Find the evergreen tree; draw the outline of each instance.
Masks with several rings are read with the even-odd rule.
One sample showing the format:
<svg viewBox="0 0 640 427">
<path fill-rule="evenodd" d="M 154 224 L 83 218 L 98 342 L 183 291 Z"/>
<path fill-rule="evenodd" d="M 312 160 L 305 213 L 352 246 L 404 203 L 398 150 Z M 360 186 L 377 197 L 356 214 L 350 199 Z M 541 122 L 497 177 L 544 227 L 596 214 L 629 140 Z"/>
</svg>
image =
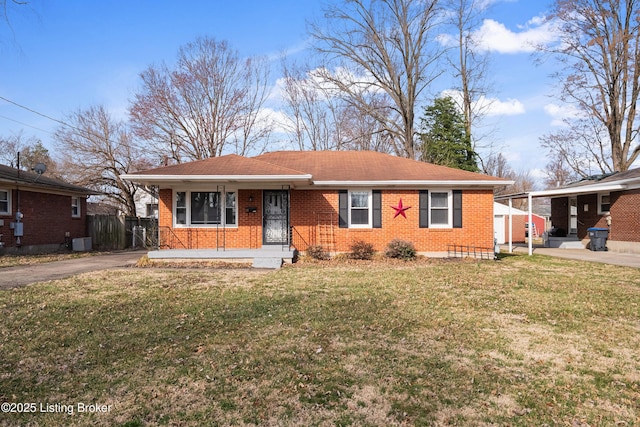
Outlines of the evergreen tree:
<svg viewBox="0 0 640 427">
<path fill-rule="evenodd" d="M 476 159 L 476 154 L 472 148 L 470 139 L 467 135 L 464 118 L 451 97 L 443 97 L 435 99 L 433 104 L 425 108 L 424 115 L 421 119 L 421 131 L 420 135 L 421 145 L 421 160 L 426 162 L 475 172 L 479 171 Z"/>
</svg>

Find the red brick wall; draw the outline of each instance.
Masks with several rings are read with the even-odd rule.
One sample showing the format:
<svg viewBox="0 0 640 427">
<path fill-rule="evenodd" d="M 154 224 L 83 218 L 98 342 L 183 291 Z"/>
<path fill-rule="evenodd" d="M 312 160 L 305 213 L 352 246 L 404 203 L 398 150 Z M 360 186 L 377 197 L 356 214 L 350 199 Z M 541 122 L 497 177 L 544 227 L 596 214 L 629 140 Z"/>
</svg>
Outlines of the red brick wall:
<svg viewBox="0 0 640 427">
<path fill-rule="evenodd" d="M 577 196 L 578 220 L 578 237 L 581 239 L 589 237 L 587 229 L 594 227 L 606 228 L 608 226 L 606 222 L 606 216 L 598 213 L 598 194 L 589 194 L 585 195 Z"/>
<path fill-rule="evenodd" d="M 373 243 L 377 250 L 383 250 L 387 243 L 395 238 L 408 240 L 414 243 L 419 252 L 446 251 L 449 244 L 467 245 L 488 248 L 493 248 L 493 190 L 463 190 L 463 228 L 450 229 L 419 228 L 419 194 L 417 190 L 382 190 L 382 228 L 368 229 L 338 228 L 338 190 L 292 190 L 290 194 L 291 206 L 290 220 L 293 231 L 292 239 L 298 250 L 305 250 L 307 245 L 318 244 L 318 221 L 319 215 L 333 214 L 336 251 L 348 251 L 352 242 L 359 240 L 363 240 Z M 239 190 L 238 195 L 238 219 L 239 225 L 236 229 L 227 227 L 224 233 L 214 228 L 174 228 L 173 233 L 187 248 L 213 248 L 217 247 L 236 248 L 254 248 L 262 246 L 262 190 Z M 172 228 L 172 190 L 164 189 L 160 191 L 159 216 L 160 227 Z M 400 216 L 393 218 L 396 211 L 389 206 L 396 206 L 401 197 L 405 206 L 412 206 L 406 212 L 407 218 Z M 246 213 L 247 206 L 257 207 L 257 213 Z M 182 247 L 175 240 L 171 246 L 177 248 Z M 249 202 L 249 196 L 253 196 L 253 202 Z"/>
<path fill-rule="evenodd" d="M 20 239 L 22 246 L 61 244 L 65 243 L 65 233 L 69 231 L 71 239 L 79 237 L 86 237 L 86 201 L 85 197 L 80 197 L 81 207 L 81 216 L 77 218 L 71 218 L 71 196 L 58 195 L 20 190 L 20 210 L 24 216 L 22 221 L 24 234 Z M 3 236 L 0 241 L 5 242 L 5 248 L 16 247 L 17 239 L 13 235 L 15 231 L 10 229 L 10 223 L 15 221 L 15 214 L 18 208 L 18 197 L 17 190 L 13 190 L 11 198 L 12 215 L 0 215 L 0 219 L 4 220 L 4 225 L 0 227 L 0 232 Z"/>
<path fill-rule="evenodd" d="M 382 228 L 337 228 L 338 192 L 334 190 L 309 190 L 297 191 L 293 190 L 291 198 L 292 210 L 291 221 L 293 228 L 310 244 L 316 243 L 318 213 L 334 211 L 336 224 L 334 231 L 336 239 L 336 250 L 340 252 L 349 251 L 351 244 L 356 241 L 363 240 L 374 244 L 375 250 L 382 251 L 390 241 L 397 238 L 413 242 L 418 251 L 429 252 L 446 251 L 449 244 L 454 244 L 493 248 L 493 192 L 489 190 L 463 190 L 463 228 L 419 228 L 419 192 L 415 190 L 382 190 Z M 401 197 L 404 206 L 412 206 L 406 212 L 407 219 L 401 216 L 394 218 L 395 212 L 391 207 L 397 205 Z M 304 207 L 296 212 L 293 210 L 298 206 Z M 300 250 L 307 249 L 301 246 Z"/>
<path fill-rule="evenodd" d="M 611 192 L 610 197 L 611 206 L 610 213 L 612 220 L 610 230 L 609 239 L 617 241 L 640 242 L 640 189 L 622 192 Z M 577 197 L 578 219 L 578 238 L 588 238 L 587 229 L 593 227 L 607 228 L 606 215 L 598 214 L 598 194 L 590 194 Z M 567 229 L 568 213 L 567 198 L 552 199 L 552 221 L 555 226 Z M 584 206 L 588 206 L 586 212 Z"/>
<path fill-rule="evenodd" d="M 624 192 L 613 192 L 610 196 L 611 206 L 610 213 L 612 218 L 609 239 L 617 241 L 640 242 L 640 190 L 633 190 Z"/>
</svg>

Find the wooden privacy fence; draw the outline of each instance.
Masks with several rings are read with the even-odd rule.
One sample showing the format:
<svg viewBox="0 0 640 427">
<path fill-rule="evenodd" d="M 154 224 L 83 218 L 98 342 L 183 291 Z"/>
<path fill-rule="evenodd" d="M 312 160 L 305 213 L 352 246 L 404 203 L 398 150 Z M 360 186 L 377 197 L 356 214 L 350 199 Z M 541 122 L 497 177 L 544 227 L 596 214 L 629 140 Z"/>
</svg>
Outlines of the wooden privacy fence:
<svg viewBox="0 0 640 427">
<path fill-rule="evenodd" d="M 114 215 L 97 215 L 87 215 L 87 234 L 92 240 L 93 249 L 98 250 L 120 250 L 128 248 L 134 245 L 144 247 L 157 247 L 157 220 L 153 218 L 143 218 Z"/>
</svg>

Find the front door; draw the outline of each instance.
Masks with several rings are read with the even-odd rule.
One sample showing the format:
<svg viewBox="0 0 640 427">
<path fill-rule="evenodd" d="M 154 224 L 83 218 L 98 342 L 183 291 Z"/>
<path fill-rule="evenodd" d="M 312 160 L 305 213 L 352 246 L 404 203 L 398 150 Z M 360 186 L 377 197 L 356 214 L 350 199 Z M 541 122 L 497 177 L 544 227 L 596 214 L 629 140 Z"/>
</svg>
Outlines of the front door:
<svg viewBox="0 0 640 427">
<path fill-rule="evenodd" d="M 578 216 L 577 198 L 575 197 L 569 197 L 568 201 L 569 209 L 569 224 L 568 236 L 577 236 Z"/>
<path fill-rule="evenodd" d="M 286 245 L 290 242 L 288 240 L 289 216 L 289 199 L 287 190 L 265 190 L 263 193 L 263 210 L 264 214 L 263 221 L 263 245 Z"/>
</svg>

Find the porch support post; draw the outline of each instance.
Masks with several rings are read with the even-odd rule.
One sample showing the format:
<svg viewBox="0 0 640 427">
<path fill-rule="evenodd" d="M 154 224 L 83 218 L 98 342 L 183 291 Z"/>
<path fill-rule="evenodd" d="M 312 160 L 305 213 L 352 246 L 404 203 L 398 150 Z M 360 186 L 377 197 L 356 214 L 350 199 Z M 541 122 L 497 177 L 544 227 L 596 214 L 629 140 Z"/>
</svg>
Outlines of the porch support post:
<svg viewBox="0 0 640 427">
<path fill-rule="evenodd" d="M 531 193 L 528 193 L 528 252 L 530 256 L 533 254 L 533 250 L 532 241 L 533 241 L 532 234 L 532 197 Z"/>
<path fill-rule="evenodd" d="M 508 211 L 509 221 L 509 225 L 508 229 L 509 233 L 509 243 L 508 247 L 509 253 L 513 253 L 513 242 L 512 238 L 513 226 L 512 205 L 512 198 L 509 198 Z"/>
</svg>

